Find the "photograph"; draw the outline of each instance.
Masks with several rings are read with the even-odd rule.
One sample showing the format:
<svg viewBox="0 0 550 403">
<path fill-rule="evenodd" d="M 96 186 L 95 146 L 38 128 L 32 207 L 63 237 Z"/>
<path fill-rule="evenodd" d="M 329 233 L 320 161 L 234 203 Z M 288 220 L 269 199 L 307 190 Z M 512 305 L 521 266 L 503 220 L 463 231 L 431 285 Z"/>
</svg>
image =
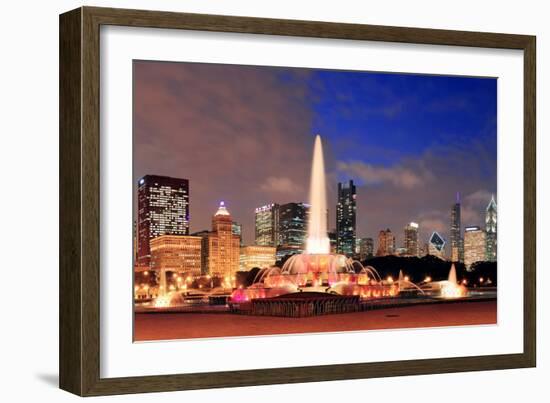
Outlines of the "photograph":
<svg viewBox="0 0 550 403">
<path fill-rule="evenodd" d="M 185 339 L 462 326 L 497 325 L 497 77 L 471 77 L 285 67 L 133 60 L 133 224 L 133 270 L 134 342 Z"/>
</svg>

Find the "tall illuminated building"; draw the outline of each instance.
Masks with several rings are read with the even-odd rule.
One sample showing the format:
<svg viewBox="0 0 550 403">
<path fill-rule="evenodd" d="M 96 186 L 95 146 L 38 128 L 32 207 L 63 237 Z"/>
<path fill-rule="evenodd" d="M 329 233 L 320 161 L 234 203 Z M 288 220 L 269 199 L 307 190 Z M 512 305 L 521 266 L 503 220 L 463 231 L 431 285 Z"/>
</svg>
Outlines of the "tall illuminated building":
<svg viewBox="0 0 550 403">
<path fill-rule="evenodd" d="M 356 188 L 352 180 L 348 181 L 350 182 L 338 183 L 338 194 L 336 214 L 337 246 L 337 252 L 351 257 L 355 251 L 356 227 Z"/>
<path fill-rule="evenodd" d="M 486 232 L 477 226 L 472 226 L 468 227 L 465 227 L 464 234 L 464 263 L 467 269 L 470 269 L 473 263 L 480 261 L 484 261 L 486 257 Z"/>
<path fill-rule="evenodd" d="M 404 229 L 404 240 L 405 238 L 404 246 L 406 255 L 411 256 L 418 256 L 419 254 L 418 236 L 419 230 L 419 224 L 414 222 L 410 222 Z"/>
<path fill-rule="evenodd" d="M 140 266 L 150 265 L 151 256 L 150 249 L 150 240 L 162 235 L 189 235 L 189 180 L 183 179 L 152 175 L 146 175 L 138 181 L 137 230 L 137 259 Z"/>
<path fill-rule="evenodd" d="M 376 256 L 384 256 L 393 255 L 395 252 L 395 237 L 392 233 L 390 229 L 388 229 L 379 231 L 378 242 L 378 246 Z"/>
<path fill-rule="evenodd" d="M 267 246 L 276 247 L 278 246 L 279 236 L 278 232 L 279 228 L 279 205 L 272 203 L 255 209 L 255 244 L 261 246 Z"/>
<path fill-rule="evenodd" d="M 486 209 L 485 220 L 486 244 L 486 255 L 485 259 L 488 261 L 497 261 L 497 207 L 496 202 L 493 195 Z"/>
<path fill-rule="evenodd" d="M 461 232 L 461 211 L 460 196 L 458 192 L 457 192 L 455 204 L 451 207 L 450 238 L 451 256 L 451 261 L 456 262 L 463 262 L 463 250 Z"/>
<path fill-rule="evenodd" d="M 309 205 L 304 203 L 292 203 L 283 204 L 279 208 L 279 225 L 278 234 L 279 238 L 278 245 L 278 255 L 281 256 L 304 252 L 307 234 L 307 226 L 309 210 Z"/>
<path fill-rule="evenodd" d="M 201 263 L 203 275 L 209 275 L 231 279 L 239 269 L 240 247 L 240 237 L 233 233 L 232 222 L 232 218 L 223 201 L 219 203 L 219 207 L 212 219 L 212 230 L 203 236 L 202 240 Z"/>
<path fill-rule="evenodd" d="M 445 253 L 445 248 L 446 242 L 440 234 L 434 231 L 431 236 L 428 243 L 428 253 L 441 259 L 446 260 Z"/>
</svg>

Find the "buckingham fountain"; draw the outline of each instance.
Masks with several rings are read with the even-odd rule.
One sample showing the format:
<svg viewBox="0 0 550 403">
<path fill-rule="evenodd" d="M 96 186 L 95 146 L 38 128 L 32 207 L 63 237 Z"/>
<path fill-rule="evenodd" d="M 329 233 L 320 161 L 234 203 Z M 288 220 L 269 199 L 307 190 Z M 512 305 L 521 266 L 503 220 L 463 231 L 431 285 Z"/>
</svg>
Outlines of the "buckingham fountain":
<svg viewBox="0 0 550 403">
<path fill-rule="evenodd" d="M 232 301 L 237 302 L 250 301 L 265 298 L 277 298 L 279 302 L 283 299 L 304 299 L 350 297 L 362 299 L 398 296 L 400 286 L 398 282 L 383 280 L 375 269 L 369 266 L 365 267 L 359 262 L 343 255 L 330 252 L 330 241 L 327 234 L 326 209 L 327 209 L 324 161 L 321 137 L 317 135 L 315 139 L 312 164 L 309 199 L 310 203 L 310 210 L 305 252 L 291 256 L 281 268 L 275 267 L 264 269 L 259 272 L 251 286 L 244 289 L 235 290 L 232 296 Z"/>
</svg>

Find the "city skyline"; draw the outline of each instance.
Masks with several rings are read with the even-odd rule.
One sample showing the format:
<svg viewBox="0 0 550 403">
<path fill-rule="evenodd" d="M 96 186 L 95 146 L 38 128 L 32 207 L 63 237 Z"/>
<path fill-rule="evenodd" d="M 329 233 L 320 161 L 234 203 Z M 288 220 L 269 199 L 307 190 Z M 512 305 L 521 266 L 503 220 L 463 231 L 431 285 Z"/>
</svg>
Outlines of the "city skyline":
<svg viewBox="0 0 550 403">
<path fill-rule="evenodd" d="M 254 209 L 254 239 L 249 243 L 243 242 L 241 236 L 243 229 L 243 225 L 232 219 L 232 232 L 240 238 L 240 247 L 255 246 L 270 246 L 276 248 L 278 256 L 301 252 L 305 246 L 307 227 L 307 219 L 309 204 L 301 202 L 290 202 L 282 205 L 275 202 Z M 418 223 L 411 221 L 405 225 L 401 245 L 397 240 L 398 231 L 392 232 L 390 228 L 381 229 L 378 233 L 378 241 L 374 245 L 379 250 L 376 255 L 397 254 L 399 249 L 406 250 L 406 254 L 412 256 L 422 256 L 420 244 L 425 241 L 429 244 L 434 236 L 441 237 L 438 231 L 425 229 L 425 236 L 420 236 L 421 231 Z M 147 181 L 158 188 L 158 182 L 164 186 L 156 190 L 157 195 L 162 190 L 168 190 L 167 194 L 173 193 L 175 189 L 165 188 L 171 184 L 179 185 L 184 184 L 185 190 L 182 194 L 185 200 L 182 212 L 183 224 L 188 233 L 182 233 L 180 228 L 155 235 L 201 235 L 209 232 L 209 228 L 198 231 L 188 231 L 192 221 L 188 212 L 190 208 L 189 180 L 182 178 L 164 177 L 156 175 L 146 175 L 138 181 L 138 194 L 143 193 L 144 185 Z M 458 191 L 455 203 L 451 206 L 450 239 L 443 237 L 444 247 L 442 252 L 437 251 L 430 253 L 455 262 L 463 262 L 463 257 L 455 257 L 453 250 L 453 233 L 460 243 L 464 242 L 463 235 L 468 227 L 481 227 L 481 225 L 472 225 L 461 228 L 460 219 L 461 206 Z M 494 194 L 491 198 L 483 212 L 485 219 L 485 228 L 492 240 L 487 244 L 485 252 L 488 261 L 496 261 L 497 208 Z M 349 232 L 354 232 L 356 194 L 352 179 L 348 183 L 338 184 L 344 192 L 336 205 L 337 210 L 346 201 L 350 203 L 347 214 L 341 214 L 336 217 L 335 230 L 339 219 L 352 227 L 346 227 Z M 336 250 L 348 256 L 352 256 L 356 251 L 357 241 L 364 239 L 376 239 L 370 236 L 361 236 L 354 234 L 353 247 L 349 250 L 336 246 Z M 391 247 L 387 251 L 386 240 L 381 241 L 381 234 L 387 231 L 391 239 Z M 299 222 L 292 223 L 293 219 L 291 215 L 281 222 L 284 210 L 293 213 L 294 219 L 299 218 Z M 218 212 L 221 205 L 225 210 L 225 201 L 219 201 Z M 174 204 L 170 197 L 165 198 L 169 205 Z M 285 238 L 290 237 L 295 238 L 290 242 Z M 444 248 L 447 244 L 451 247 L 448 251 Z M 288 233 L 282 233 L 284 227 Z M 354 218 L 346 218 L 349 214 Z M 136 247 L 140 247 L 139 239 Z M 338 229 L 335 233 L 338 239 Z M 136 236 L 141 237 L 139 231 Z M 380 253 L 380 246 L 384 252 Z"/>
<path fill-rule="evenodd" d="M 271 203 L 308 202 L 309 154 L 314 132 L 321 132 L 325 139 L 330 231 L 336 226 L 336 183 L 354 179 L 357 187 L 357 237 L 377 238 L 378 230 L 391 228 L 396 237 L 396 246 L 403 245 L 403 227 L 410 221 L 419 222 L 422 244 L 434 230 L 449 241 L 449 210 L 458 189 L 462 195 L 462 225 L 483 225 L 486 206 L 491 194 L 496 194 L 496 85 L 494 80 L 314 70 L 302 69 L 174 63 L 135 62 L 135 182 L 148 173 L 187 178 L 190 182 L 190 233 L 209 228 L 211 213 L 222 199 L 231 207 L 234 220 L 243 225 L 243 244 L 254 244 L 254 208 Z M 401 88 L 415 94 L 416 100 L 395 96 Z M 232 153 L 224 153 L 223 141 L 232 141 Z M 421 118 L 413 115 L 426 105 L 432 105 Z M 206 105 L 222 115 L 214 116 L 205 111 Z M 245 74 L 254 77 L 250 82 L 242 83 Z M 203 78 L 194 83 L 192 76 Z M 224 126 L 218 124 L 223 116 Z"/>
</svg>

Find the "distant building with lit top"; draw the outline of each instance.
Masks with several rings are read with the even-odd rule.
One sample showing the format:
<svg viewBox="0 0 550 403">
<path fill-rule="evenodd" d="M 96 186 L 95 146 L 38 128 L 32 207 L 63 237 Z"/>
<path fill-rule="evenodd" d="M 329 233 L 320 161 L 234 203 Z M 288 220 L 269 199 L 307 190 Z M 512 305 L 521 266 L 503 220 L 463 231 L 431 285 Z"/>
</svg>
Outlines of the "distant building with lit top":
<svg viewBox="0 0 550 403">
<path fill-rule="evenodd" d="M 293 202 L 280 205 L 279 210 L 279 225 L 278 234 L 279 238 L 277 250 L 277 255 L 281 257 L 287 255 L 300 253 L 304 252 L 307 235 L 307 225 L 310 205 L 303 203 L 299 203 Z"/>
<path fill-rule="evenodd" d="M 404 242 L 405 254 L 409 256 L 419 256 L 418 234 L 419 232 L 419 224 L 414 222 L 410 222 L 406 227 L 405 225 L 404 233 L 404 237 L 405 241 Z"/>
<path fill-rule="evenodd" d="M 486 244 L 486 254 L 485 259 L 488 261 L 497 261 L 497 205 L 493 195 L 486 209 L 485 220 Z"/>
<path fill-rule="evenodd" d="M 242 247 L 240 251 L 240 271 L 248 271 L 253 268 L 257 267 L 261 269 L 271 267 L 275 265 L 276 259 L 276 247 L 252 245 Z"/>
<path fill-rule="evenodd" d="M 388 229 L 380 231 L 378 237 L 378 246 L 376 256 L 384 256 L 393 255 L 395 252 L 395 237 L 389 228 Z"/>
<path fill-rule="evenodd" d="M 337 252 L 351 257 L 355 251 L 356 229 L 356 188 L 352 180 L 348 181 L 349 182 L 338 183 L 338 188 L 336 214 L 337 248 Z"/>
<path fill-rule="evenodd" d="M 137 214 L 137 257 L 138 265 L 143 266 L 150 265 L 151 260 L 150 245 L 151 240 L 162 235 L 189 235 L 189 181 L 184 179 L 153 175 L 146 175 L 138 181 Z"/>
<path fill-rule="evenodd" d="M 173 235 L 163 235 L 151 240 L 150 244 L 151 256 L 151 269 L 158 271 L 163 269 L 188 275 L 197 276 L 201 276 L 201 252 L 202 238 L 199 236 Z"/>
<path fill-rule="evenodd" d="M 202 247 L 201 258 L 202 274 L 218 277 L 233 277 L 239 268 L 240 252 L 240 237 L 233 233 L 232 222 L 232 218 L 223 201 L 221 201 L 217 211 L 212 218 L 212 230 L 202 236 Z"/>
<path fill-rule="evenodd" d="M 446 242 L 442 236 L 438 233 L 434 231 L 431 236 L 428 243 L 428 253 L 441 259 L 446 260 L 445 252 L 445 248 Z"/>
<path fill-rule="evenodd" d="M 255 245 L 277 247 L 279 239 L 279 204 L 272 203 L 256 208 L 255 211 Z"/>
<path fill-rule="evenodd" d="M 464 234 L 464 263 L 467 269 L 471 268 L 472 264 L 479 261 L 485 261 L 486 257 L 486 232 L 482 230 L 479 226 L 471 226 L 465 227 Z"/>
</svg>

